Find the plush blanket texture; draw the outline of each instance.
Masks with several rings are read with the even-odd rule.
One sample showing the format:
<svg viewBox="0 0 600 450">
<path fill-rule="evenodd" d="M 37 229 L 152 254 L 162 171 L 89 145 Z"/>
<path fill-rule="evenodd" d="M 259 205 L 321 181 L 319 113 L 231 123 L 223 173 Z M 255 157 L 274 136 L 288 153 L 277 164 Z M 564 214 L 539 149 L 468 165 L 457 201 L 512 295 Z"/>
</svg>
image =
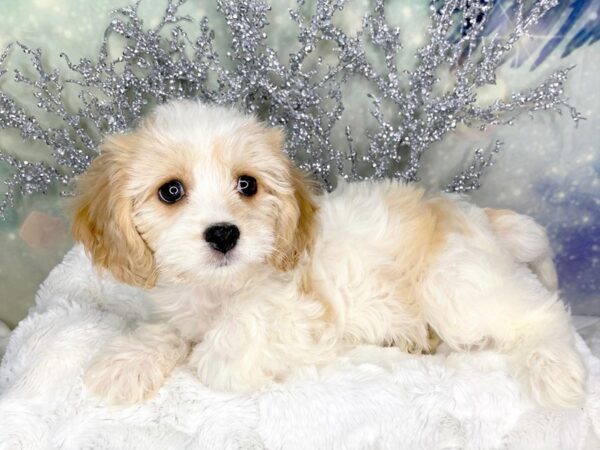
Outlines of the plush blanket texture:
<svg viewBox="0 0 600 450">
<path fill-rule="evenodd" d="M 394 348 L 361 347 L 324 369 L 309 368 L 298 378 L 281 385 L 273 385 L 252 395 L 241 396 L 212 392 L 201 385 L 189 367 L 179 367 L 154 399 L 143 404 L 124 408 L 110 407 L 88 394 L 82 384 L 82 373 L 88 361 L 107 339 L 122 332 L 145 315 L 143 293 L 96 275 L 82 249 L 76 246 L 50 275 L 39 291 L 35 307 L 11 335 L 0 369 L 0 449 L 231 449 L 545 449 L 600 449 L 600 362 L 578 336 L 578 346 L 589 368 L 588 397 L 583 409 L 570 411 L 550 411 L 540 409 L 521 394 L 515 382 L 507 375 L 503 356 L 490 352 L 463 354 L 441 352 L 432 356 L 406 355 Z"/>
</svg>

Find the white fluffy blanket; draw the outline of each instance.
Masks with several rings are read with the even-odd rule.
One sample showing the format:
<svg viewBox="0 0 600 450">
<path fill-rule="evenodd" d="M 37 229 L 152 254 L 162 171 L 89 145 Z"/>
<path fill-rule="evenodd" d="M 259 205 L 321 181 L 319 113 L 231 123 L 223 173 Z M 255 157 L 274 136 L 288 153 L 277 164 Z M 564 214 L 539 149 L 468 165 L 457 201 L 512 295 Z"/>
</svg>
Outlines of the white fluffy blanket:
<svg viewBox="0 0 600 450">
<path fill-rule="evenodd" d="M 0 368 L 0 448 L 5 449 L 211 449 L 520 449 L 600 449 L 600 361 L 592 355 L 581 339 L 577 342 L 589 369 L 587 404 L 582 410 L 555 412 L 539 409 L 521 395 L 515 382 L 506 375 L 503 356 L 489 352 L 466 354 L 443 353 L 432 356 L 405 355 L 393 348 L 362 347 L 324 369 L 308 368 L 301 378 L 282 385 L 274 385 L 252 395 L 238 396 L 212 392 L 201 385 L 186 367 L 178 368 L 156 397 L 144 404 L 125 408 L 107 407 L 84 391 L 81 376 L 87 362 L 105 341 L 145 315 L 143 293 L 114 282 L 97 278 L 81 248 L 76 247 L 50 275 L 39 291 L 36 306 L 13 333 Z"/>
</svg>

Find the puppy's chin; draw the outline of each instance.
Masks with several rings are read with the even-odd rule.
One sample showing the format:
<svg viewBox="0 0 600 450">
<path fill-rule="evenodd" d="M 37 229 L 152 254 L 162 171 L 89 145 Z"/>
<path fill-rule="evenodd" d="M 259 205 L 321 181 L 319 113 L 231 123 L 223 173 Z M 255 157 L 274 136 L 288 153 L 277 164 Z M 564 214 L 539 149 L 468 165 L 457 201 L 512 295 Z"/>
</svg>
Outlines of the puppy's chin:
<svg viewBox="0 0 600 450">
<path fill-rule="evenodd" d="M 266 257 L 249 252 L 245 252 L 241 249 L 236 248 L 224 254 L 213 250 L 199 252 L 184 259 L 170 258 L 161 258 L 161 252 L 157 253 L 159 264 L 159 283 L 164 286 L 181 284 L 219 288 L 227 286 L 232 286 L 246 282 L 248 277 L 255 273 L 258 268 L 266 266 Z"/>
<path fill-rule="evenodd" d="M 235 249 L 225 254 L 217 251 L 211 251 L 211 254 L 209 255 L 207 265 L 209 270 L 211 269 L 218 273 L 228 273 L 232 272 L 239 271 L 243 263 L 242 258 Z"/>
</svg>

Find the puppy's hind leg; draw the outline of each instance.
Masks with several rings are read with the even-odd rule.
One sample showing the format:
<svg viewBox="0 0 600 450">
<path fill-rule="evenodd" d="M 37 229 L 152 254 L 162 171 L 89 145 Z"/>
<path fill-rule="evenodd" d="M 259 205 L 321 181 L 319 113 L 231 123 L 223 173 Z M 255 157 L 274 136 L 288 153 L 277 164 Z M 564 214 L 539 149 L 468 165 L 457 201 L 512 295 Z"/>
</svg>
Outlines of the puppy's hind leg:
<svg viewBox="0 0 600 450">
<path fill-rule="evenodd" d="M 465 350 L 489 346 L 507 354 L 515 374 L 529 389 L 534 399 L 541 404 L 552 407 L 576 407 L 582 402 L 585 372 L 581 359 L 575 348 L 568 313 L 556 293 L 551 292 L 525 267 L 516 263 L 510 255 L 488 243 L 478 247 L 474 245 L 470 246 L 468 238 L 458 237 L 441 256 L 424 280 L 423 287 L 424 314 L 429 324 L 453 350 Z"/>
</svg>

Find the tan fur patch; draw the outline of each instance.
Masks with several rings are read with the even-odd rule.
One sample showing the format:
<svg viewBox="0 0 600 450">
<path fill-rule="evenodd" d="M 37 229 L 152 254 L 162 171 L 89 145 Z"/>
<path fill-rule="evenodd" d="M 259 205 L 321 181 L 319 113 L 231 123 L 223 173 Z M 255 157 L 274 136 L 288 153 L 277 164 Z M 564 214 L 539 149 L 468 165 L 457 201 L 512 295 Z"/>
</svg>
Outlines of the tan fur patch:
<svg viewBox="0 0 600 450">
<path fill-rule="evenodd" d="M 453 232 L 469 233 L 469 226 L 451 201 L 440 197 L 427 198 L 422 189 L 403 188 L 390 190 L 384 201 L 389 208 L 392 216 L 397 215 L 402 224 L 403 239 L 390 239 L 390 245 L 397 245 L 393 251 L 396 256 L 397 264 L 380 271 L 378 275 L 383 285 L 388 287 L 402 303 L 403 312 L 406 316 L 406 325 L 400 338 L 395 344 L 407 351 L 415 353 L 433 351 L 439 342 L 432 338 L 432 331 L 423 319 L 421 286 L 428 269 L 442 249 L 448 234 Z"/>
<path fill-rule="evenodd" d="M 118 280 L 138 286 L 149 287 L 155 285 L 156 275 L 153 254 L 137 231 L 132 220 L 132 200 L 126 193 L 128 163 L 134 150 L 132 136 L 116 136 L 107 139 L 102 148 L 102 153 L 93 162 L 86 173 L 79 180 L 79 194 L 74 201 L 74 212 L 72 230 L 73 237 L 82 243 L 90 254 L 94 263 L 109 270 Z"/>
<path fill-rule="evenodd" d="M 313 199 L 310 187 L 303 173 L 294 166 L 282 153 L 280 157 L 287 159 L 289 179 L 293 192 L 282 197 L 282 205 L 277 222 L 275 249 L 269 260 L 272 265 L 282 271 L 288 271 L 295 267 L 301 256 L 305 251 L 310 253 L 314 240 L 315 218 L 318 208 Z"/>
<path fill-rule="evenodd" d="M 517 214 L 513 211 L 506 209 L 502 209 L 484 208 L 484 211 L 490 221 L 493 222 L 498 218 L 503 216 L 510 215 L 515 215 Z"/>
</svg>

